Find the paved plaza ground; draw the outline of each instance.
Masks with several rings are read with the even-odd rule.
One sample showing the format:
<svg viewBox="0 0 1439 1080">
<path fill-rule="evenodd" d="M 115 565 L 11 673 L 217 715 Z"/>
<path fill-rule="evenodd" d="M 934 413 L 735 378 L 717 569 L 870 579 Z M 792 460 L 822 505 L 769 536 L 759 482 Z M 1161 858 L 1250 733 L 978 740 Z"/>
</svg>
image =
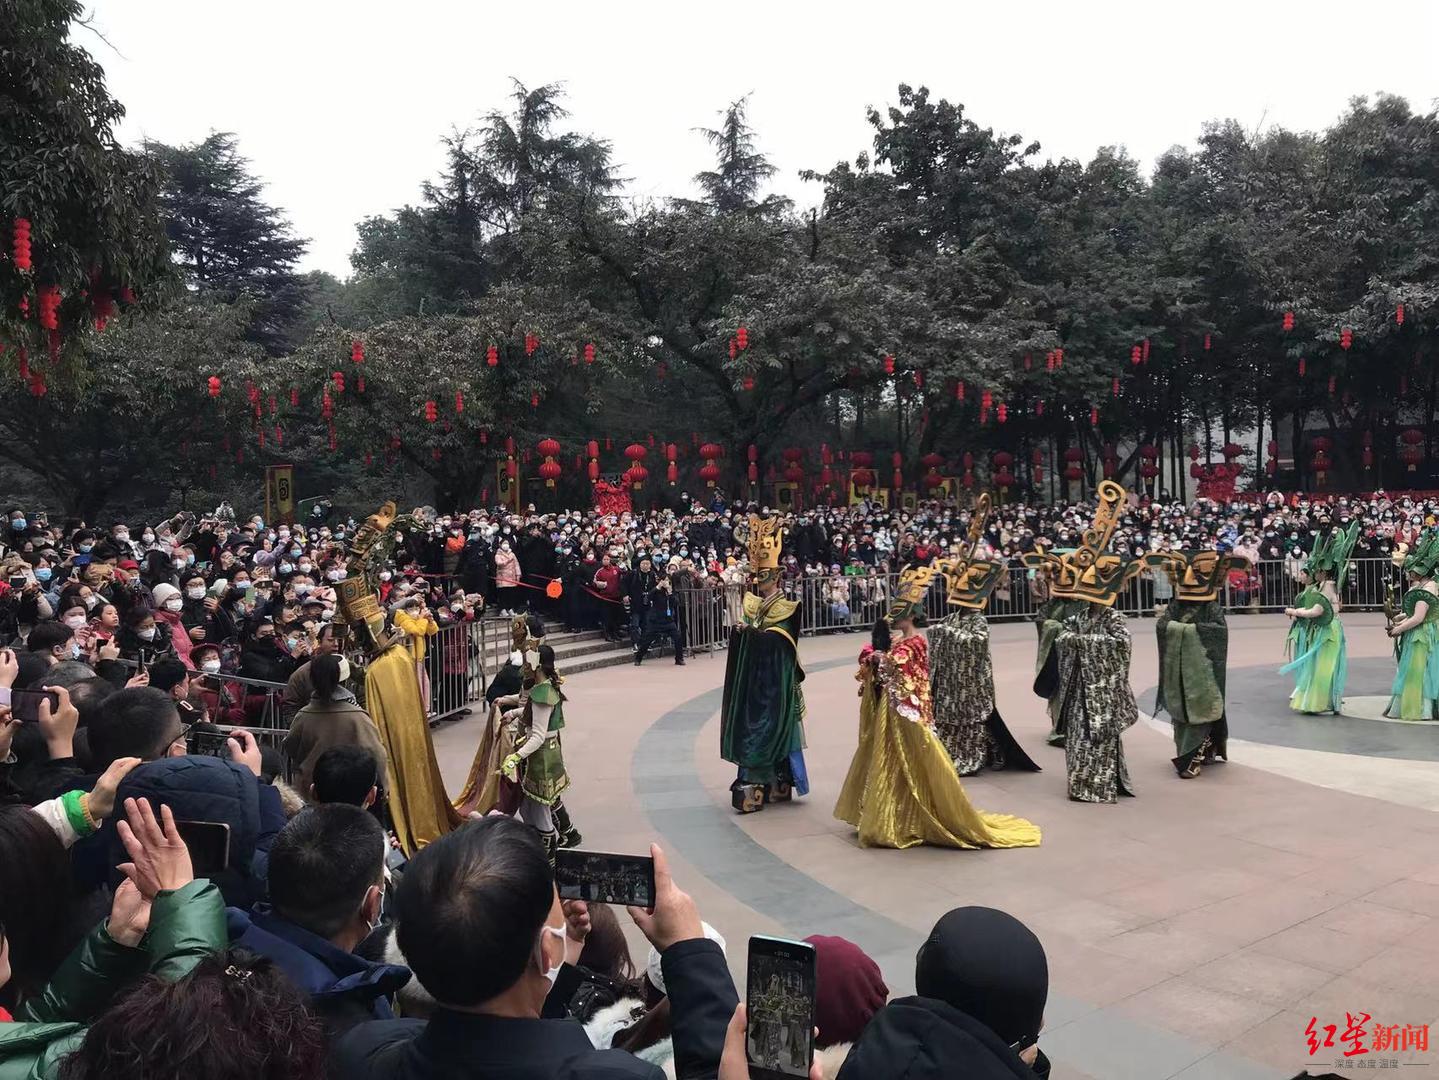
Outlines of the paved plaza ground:
<svg viewBox="0 0 1439 1080">
<path fill-rule="evenodd" d="M 1028 622 L 992 628 L 998 707 L 1016 736 L 1044 768 L 1042 774 L 991 774 L 964 780 L 977 807 L 1027 816 L 1043 828 L 1042 847 L 1002 851 L 864 850 L 831 811 L 857 738 L 855 662 L 863 634 L 804 638 L 810 796 L 742 819 L 728 807 L 732 769 L 718 757 L 723 652 L 677 667 L 667 660 L 584 673 L 569 680 L 565 756 L 575 784 L 566 799 L 590 849 L 639 852 L 658 839 L 705 917 L 728 937 L 730 961 L 741 978 L 747 935 L 830 933 L 852 938 L 877 958 L 894 995 L 912 992 L 914 951 L 936 918 L 955 905 L 986 904 L 1014 913 L 1039 934 L 1049 957 L 1052 993 L 1041 1042 L 1064 1080 L 1256 1080 L 1333 1069 L 1342 1045 L 1310 1055 L 1304 1031 L 1312 1018 L 1345 1029 L 1346 1013 L 1371 1015 L 1370 1025 L 1433 1024 L 1439 1010 L 1439 725 L 1414 727 L 1363 719 L 1301 717 L 1287 712 L 1288 679 L 1280 676 L 1285 619 L 1244 614 L 1230 618 L 1230 764 L 1211 767 L 1195 782 L 1175 778 L 1168 725 L 1141 721 L 1124 739 L 1137 797 L 1112 806 L 1074 803 L 1065 798 L 1063 751 L 1044 746 L 1048 717 L 1030 690 L 1036 633 Z M 1393 669 L 1380 615 L 1346 615 L 1353 695 L 1384 694 Z M 458 790 L 472 757 L 479 717 L 445 724 L 435 736 L 450 790 Z M 1152 620 L 1136 620 L 1132 678 L 1143 711 L 1153 702 L 1157 663 Z M 1367 1055 L 1413 1063 L 1402 1075 L 1439 1075 L 1439 1052 Z"/>
</svg>

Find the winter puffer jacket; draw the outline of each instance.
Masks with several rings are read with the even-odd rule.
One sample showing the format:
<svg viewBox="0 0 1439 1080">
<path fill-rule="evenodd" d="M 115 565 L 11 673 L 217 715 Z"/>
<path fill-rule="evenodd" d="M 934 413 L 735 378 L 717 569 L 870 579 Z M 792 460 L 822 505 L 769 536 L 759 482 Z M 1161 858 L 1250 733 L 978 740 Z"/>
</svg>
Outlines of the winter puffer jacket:
<svg viewBox="0 0 1439 1080">
<path fill-rule="evenodd" d="M 148 971 L 172 981 L 185 976 L 206 954 L 224 947 L 227 941 L 223 903 L 217 887 L 199 878 L 178 890 L 156 894 L 144 948 L 128 948 L 111 941 L 103 923 L 95 928 L 64 961 L 41 994 L 23 1004 L 14 1022 L 0 1024 L 0 1080 L 32 1080 L 55 1077 L 65 1056 L 77 1048 L 85 1033 L 84 1022 L 101 1012 L 122 989 Z"/>
</svg>

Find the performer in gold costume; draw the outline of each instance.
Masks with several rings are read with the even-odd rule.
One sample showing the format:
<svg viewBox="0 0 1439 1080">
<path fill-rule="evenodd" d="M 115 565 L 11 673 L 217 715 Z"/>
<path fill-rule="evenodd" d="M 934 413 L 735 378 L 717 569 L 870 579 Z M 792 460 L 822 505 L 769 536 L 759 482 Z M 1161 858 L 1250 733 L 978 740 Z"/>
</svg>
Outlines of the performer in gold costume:
<svg viewBox="0 0 1439 1080">
<path fill-rule="evenodd" d="M 971 805 L 948 752 L 934 733 L 926 641 L 916 628 L 922 620 L 925 596 L 936 572 L 934 567 L 918 567 L 903 574 L 888 615 L 876 624 L 874 641 L 861 652 L 857 679 L 860 683 L 860 741 L 834 811 L 836 817 L 856 827 L 861 845 L 902 848 L 924 843 L 959 848 L 1038 846 L 1040 828 L 1023 818 L 980 812 Z"/>
<path fill-rule="evenodd" d="M 397 516 L 394 502 L 387 502 L 357 530 L 350 544 L 346 579 L 338 584 L 339 614 L 345 629 L 344 648 L 354 668 L 364 667 L 364 705 L 378 729 L 388 757 L 388 807 L 393 830 L 407 855 L 495 805 L 500 791 L 495 772 L 512 747 L 500 738 L 483 737 L 462 794 L 453 802 L 448 798 L 435 754 L 414 662 L 403 634 L 388 627 L 377 597 L 378 573 L 393 548 L 398 531 L 421 525 L 408 516 Z"/>
</svg>

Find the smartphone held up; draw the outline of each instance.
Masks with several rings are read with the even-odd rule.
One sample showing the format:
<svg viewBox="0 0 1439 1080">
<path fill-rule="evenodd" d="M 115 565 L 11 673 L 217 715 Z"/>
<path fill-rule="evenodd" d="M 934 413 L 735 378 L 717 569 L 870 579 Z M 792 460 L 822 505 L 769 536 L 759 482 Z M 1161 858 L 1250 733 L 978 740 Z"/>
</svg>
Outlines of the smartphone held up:
<svg viewBox="0 0 1439 1080">
<path fill-rule="evenodd" d="M 654 863 L 651 857 L 588 852 L 569 849 L 555 852 L 555 884 L 561 899 L 630 906 L 649 909 L 654 907 L 656 893 Z"/>
<path fill-rule="evenodd" d="M 746 1055 L 753 1080 L 783 1080 L 790 1077 L 808 1077 L 814 1051 L 816 965 L 814 946 L 805 943 L 763 936 L 750 937 L 748 957 Z"/>
</svg>

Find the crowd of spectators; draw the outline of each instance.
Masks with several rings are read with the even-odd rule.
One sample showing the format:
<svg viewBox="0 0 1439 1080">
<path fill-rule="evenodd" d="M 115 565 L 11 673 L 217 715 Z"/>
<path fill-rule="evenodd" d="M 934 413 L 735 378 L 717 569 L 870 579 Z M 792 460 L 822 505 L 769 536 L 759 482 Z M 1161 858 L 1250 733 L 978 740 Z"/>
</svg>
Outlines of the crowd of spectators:
<svg viewBox="0 0 1439 1080">
<path fill-rule="evenodd" d="M 0 974 L 0 1076 L 144 1077 L 481 1076 L 744 1076 L 744 1016 L 720 943 L 655 852 L 658 895 L 654 910 L 630 912 L 653 952 L 637 964 L 611 908 L 559 902 L 538 836 L 509 817 L 474 821 L 405 862 L 385 831 L 385 750 L 350 687 L 333 620 L 354 522 L 318 520 L 296 526 L 235 519 L 224 508 L 199 521 L 186 514 L 152 525 L 57 523 L 14 509 L 0 538 Z M 733 594 L 747 575 L 741 508 L 715 500 L 687 511 L 422 513 L 377 576 L 381 602 L 413 652 L 420 678 L 452 661 L 424 644 L 447 627 L 536 606 L 578 629 L 594 626 L 644 652 L 665 640 L 683 657 L 682 593 L 711 586 Z M 1048 987 L 1042 947 L 1018 922 L 988 909 L 962 909 L 943 918 L 918 958 L 917 997 L 891 1002 L 878 968 L 854 943 L 819 935 L 818 1072 L 854 1077 L 953 1075 L 1023 1077 L 1046 1071 L 1034 1048 Z M 1124 509 L 1113 543 L 1125 553 L 1216 544 L 1288 570 L 1326 526 L 1361 521 L 1359 557 L 1383 558 L 1435 520 L 1434 500 L 1375 496 L 1193 504 L 1139 500 Z M 790 514 L 783 561 L 790 584 L 818 576 L 852 586 L 832 594 L 835 605 L 856 603 L 854 587 L 954 550 L 968 529 L 967 511 L 934 503 L 899 510 L 866 504 Z M 1090 506 L 998 506 L 987 527 L 985 553 L 1013 560 L 1036 545 L 1073 546 L 1092 514 Z M 261 746 L 245 726 L 261 693 L 280 696 L 285 753 Z"/>
</svg>

